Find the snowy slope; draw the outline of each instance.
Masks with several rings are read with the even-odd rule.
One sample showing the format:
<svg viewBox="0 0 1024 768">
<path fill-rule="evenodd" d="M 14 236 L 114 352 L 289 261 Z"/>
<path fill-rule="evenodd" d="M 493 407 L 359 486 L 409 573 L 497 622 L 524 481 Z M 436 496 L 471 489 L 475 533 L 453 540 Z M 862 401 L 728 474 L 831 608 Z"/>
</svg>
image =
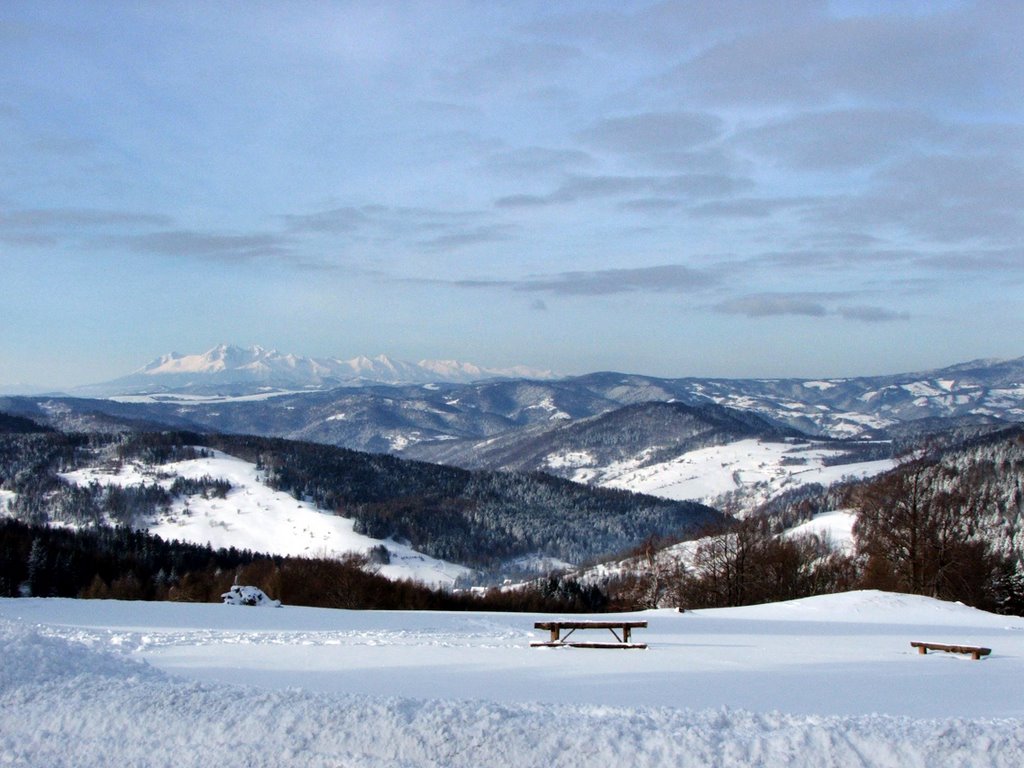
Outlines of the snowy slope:
<svg viewBox="0 0 1024 768">
<path fill-rule="evenodd" d="M 857 514 L 852 510 L 842 509 L 823 512 L 800 524 L 785 530 L 778 535 L 784 538 L 793 538 L 805 535 L 814 535 L 831 546 L 833 550 L 850 555 L 855 554 L 856 545 L 853 529 Z M 632 556 L 621 560 L 610 560 L 575 570 L 572 574 L 583 583 L 601 585 L 624 576 L 642 574 L 651 571 L 651 564 L 643 557 Z M 695 557 L 699 548 L 716 538 L 712 536 L 685 541 L 662 548 L 655 555 L 657 563 L 670 569 L 677 564 L 691 571 L 696 568 Z"/>
<path fill-rule="evenodd" d="M 855 549 L 855 541 L 853 533 L 853 527 L 856 520 L 856 513 L 852 510 L 834 510 L 822 513 L 805 522 L 786 530 L 783 535 L 789 537 L 796 537 L 810 534 L 826 539 L 837 549 L 847 554 L 853 554 Z"/>
<path fill-rule="evenodd" d="M 224 499 L 197 495 L 177 500 L 168 513 L 148 522 L 147 529 L 165 539 L 175 539 L 218 547 L 231 547 L 281 555 L 337 557 L 349 552 L 364 552 L 383 543 L 391 554 L 391 564 L 379 566 L 379 573 L 390 578 L 410 578 L 432 585 L 451 585 L 458 577 L 470 573 L 469 569 L 432 558 L 394 541 L 384 542 L 353 532 L 353 520 L 324 512 L 311 504 L 270 488 L 262 483 L 260 472 L 249 462 L 214 451 L 211 457 L 154 466 L 133 462 L 114 468 L 97 467 L 81 469 L 61 475 L 70 482 L 86 486 L 91 483 L 126 485 L 159 483 L 169 488 L 175 477 L 225 479 L 232 485 Z"/>
<path fill-rule="evenodd" d="M 780 493 L 809 483 L 830 484 L 846 478 L 866 478 L 894 468 L 896 462 L 888 459 L 832 465 L 826 465 L 824 460 L 842 454 L 821 444 L 748 439 L 691 451 L 665 462 L 647 464 L 642 457 L 602 467 L 588 467 L 585 456 L 552 457 L 549 461 L 556 463 L 576 461 L 580 465 L 570 477 L 576 481 L 681 500 L 695 500 L 713 506 L 726 506 L 743 511 L 764 502 Z"/>
<path fill-rule="evenodd" d="M 32 599 L 0 599 L 0 764 L 27 766 L 171 765 L 176 766 L 565 766 L 626 764 L 636 766 L 1018 766 L 1024 763 L 1024 710 L 1018 684 L 1024 672 L 1024 621 L 918 597 L 864 591 L 766 606 L 685 613 L 646 612 L 648 650 L 632 652 L 529 648 L 535 615 L 366 612 Z M 994 654 L 981 662 L 944 654 L 918 655 L 908 644 L 915 639 L 985 644 Z"/>
<path fill-rule="evenodd" d="M 583 419 L 565 416 L 565 424 L 540 423 L 523 430 L 509 430 L 494 437 L 470 441 L 450 441 L 442 450 L 425 443 L 409 448 L 406 455 L 463 466 L 527 472 L 541 471 L 581 483 L 626 490 L 679 500 L 693 500 L 741 514 L 788 490 L 810 483 L 828 485 L 843 478 L 860 479 L 891 469 L 895 463 L 888 460 L 864 460 L 892 454 L 892 444 L 865 440 L 841 442 L 813 439 L 753 414 L 710 404 L 695 406 L 677 402 L 644 402 Z"/>
</svg>

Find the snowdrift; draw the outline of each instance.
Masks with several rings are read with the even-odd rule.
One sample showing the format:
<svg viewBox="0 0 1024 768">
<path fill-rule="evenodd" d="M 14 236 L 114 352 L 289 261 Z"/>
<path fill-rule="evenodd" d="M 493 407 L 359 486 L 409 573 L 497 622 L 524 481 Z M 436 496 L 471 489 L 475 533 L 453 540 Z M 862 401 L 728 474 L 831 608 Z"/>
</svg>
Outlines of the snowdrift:
<svg viewBox="0 0 1024 768">
<path fill-rule="evenodd" d="M 921 598 L 866 592 L 767 606 L 679 614 L 647 611 L 649 652 L 528 648 L 534 615 L 356 612 L 290 608 L 255 612 L 224 606 L 29 599 L 0 601 L 0 765 L 96 766 L 116 764 L 158 766 L 513 766 L 607 764 L 694 766 L 779 765 L 802 766 L 1018 766 L 1024 763 L 1024 713 L 1018 683 L 1024 670 L 1024 621 Z M 906 638 L 985 638 L 996 652 L 981 662 L 943 654 L 918 657 Z"/>
</svg>

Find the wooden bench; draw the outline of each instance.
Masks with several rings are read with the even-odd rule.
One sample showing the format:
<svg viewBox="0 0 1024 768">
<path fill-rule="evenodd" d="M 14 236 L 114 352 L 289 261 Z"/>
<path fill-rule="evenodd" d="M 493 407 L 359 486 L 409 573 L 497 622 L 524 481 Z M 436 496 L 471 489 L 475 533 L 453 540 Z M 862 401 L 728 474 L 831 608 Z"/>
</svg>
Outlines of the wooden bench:
<svg viewBox="0 0 1024 768">
<path fill-rule="evenodd" d="M 647 621 L 609 620 L 611 621 L 544 621 L 535 623 L 535 629 L 550 630 L 550 641 L 531 641 L 531 647 L 558 647 L 646 649 L 648 644 L 631 642 L 631 630 L 648 626 Z M 593 642 L 569 641 L 568 639 L 575 631 L 586 629 L 608 629 L 615 638 L 616 642 Z M 568 630 L 565 635 L 561 634 L 563 630 Z"/>
<path fill-rule="evenodd" d="M 987 648 L 974 646 L 952 645 L 927 642 L 913 641 L 909 645 L 918 649 L 920 655 L 925 655 L 929 650 L 942 651 L 951 653 L 970 654 L 973 660 L 980 660 L 982 656 L 986 656 L 991 654 L 991 649 Z"/>
</svg>

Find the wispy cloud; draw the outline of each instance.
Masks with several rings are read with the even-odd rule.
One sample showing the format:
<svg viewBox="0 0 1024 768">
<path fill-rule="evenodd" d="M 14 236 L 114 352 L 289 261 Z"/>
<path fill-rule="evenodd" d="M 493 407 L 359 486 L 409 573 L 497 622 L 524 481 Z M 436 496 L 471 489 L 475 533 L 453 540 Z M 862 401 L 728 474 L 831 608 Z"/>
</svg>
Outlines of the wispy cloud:
<svg viewBox="0 0 1024 768">
<path fill-rule="evenodd" d="M 826 306 L 819 301 L 806 295 L 760 294 L 740 297 L 723 301 L 715 306 L 716 310 L 723 313 L 743 315 L 752 318 L 786 315 L 821 317 L 829 314 Z"/>
<path fill-rule="evenodd" d="M 853 306 L 841 306 L 835 311 L 843 318 L 873 323 L 880 322 L 889 322 L 910 319 L 910 313 L 900 312 L 877 306 L 855 305 Z"/>
<path fill-rule="evenodd" d="M 734 139 L 738 146 L 753 150 L 777 162 L 784 162 L 796 168 L 813 169 L 843 169 L 869 166 L 893 157 L 898 157 L 910 150 L 931 148 L 948 144 L 955 134 L 953 127 L 922 111 L 899 109 L 860 108 L 826 111 L 812 111 L 770 122 L 744 132 Z"/>
<path fill-rule="evenodd" d="M 513 238 L 513 228 L 507 225 L 493 224 L 487 224 L 447 232 L 421 241 L 420 245 L 427 250 L 436 251 L 449 251 L 480 244 L 505 241 Z"/>
<path fill-rule="evenodd" d="M 357 207 L 346 206 L 304 214 L 288 214 L 281 217 L 287 229 L 292 232 L 313 233 L 350 233 L 358 230 L 371 222 L 374 211 Z"/>
<path fill-rule="evenodd" d="M 460 249 L 475 245 L 510 240 L 516 232 L 513 225 L 494 220 L 487 212 L 392 206 L 371 204 L 360 206 L 346 206 L 303 214 L 290 214 L 281 217 L 287 233 L 296 237 L 311 236 L 334 236 L 334 245 L 343 245 L 348 242 L 387 244 L 402 243 L 415 250 L 434 252 Z"/>
<path fill-rule="evenodd" d="M 559 149 L 536 146 L 527 146 L 494 153 L 485 160 L 484 166 L 487 170 L 506 176 L 522 178 L 533 178 L 540 174 L 564 173 L 592 165 L 596 162 L 592 155 L 579 149 Z"/>
<path fill-rule="evenodd" d="M 723 131 L 723 120 L 717 116 L 706 113 L 666 112 L 662 113 L 645 113 L 602 119 L 577 135 L 584 144 L 620 153 L 633 154 L 685 151 L 716 138 Z"/>
<path fill-rule="evenodd" d="M 975 152 L 968 154 L 937 154 L 909 156 L 877 173 L 872 179 L 873 185 L 862 193 L 821 200 L 808 214 L 811 222 L 843 228 L 904 233 L 927 242 L 952 246 L 971 241 L 989 246 L 1019 243 L 1024 226 L 1024 165 L 1014 156 L 995 156 Z"/>
<path fill-rule="evenodd" d="M 832 104 L 838 96 L 914 104 L 942 103 L 952 106 L 958 98 L 961 104 L 975 103 L 992 71 L 984 28 L 1000 16 L 966 8 L 960 12 L 940 12 L 926 16 L 884 14 L 812 19 L 739 35 L 715 45 L 682 64 L 662 80 L 662 84 L 721 103 L 738 104 Z M 898 66 L 893 65 L 893 53 L 898 51 Z"/>
<path fill-rule="evenodd" d="M 0 228 L 15 228 L 39 230 L 67 227 L 99 227 L 124 225 L 135 226 L 166 226 L 172 223 L 172 219 L 164 215 L 130 211 L 78 208 L 52 208 L 48 209 L 31 209 L 0 211 Z"/>
<path fill-rule="evenodd" d="M 284 237 L 274 234 L 230 234 L 185 230 L 175 230 L 151 233 L 123 238 L 126 246 L 134 252 L 169 257 L 180 257 L 229 262 L 241 262 L 272 257 L 283 257 L 290 253 L 290 242 Z"/>
<path fill-rule="evenodd" d="M 846 295 L 842 293 L 822 293 L 818 294 L 802 293 L 764 293 L 738 297 L 721 302 L 714 307 L 716 311 L 727 314 L 741 315 L 752 319 L 779 316 L 792 316 L 814 318 L 823 318 L 827 316 L 837 316 L 845 319 L 873 323 L 889 322 L 910 319 L 910 314 L 872 305 L 841 305 L 833 308 L 829 306 L 833 301 Z"/>
<path fill-rule="evenodd" d="M 132 211 L 79 208 L 48 208 L 34 209 L 0 210 L 0 241 L 12 246 L 40 248 L 54 246 L 62 242 L 79 242 L 85 237 L 109 235 L 110 231 L 125 231 L 134 232 L 172 224 L 171 218 L 163 215 Z"/>
<path fill-rule="evenodd" d="M 767 218 L 779 212 L 808 205 L 813 202 L 813 198 L 803 197 L 787 197 L 767 198 L 746 197 L 732 199 L 707 201 L 693 206 L 688 209 L 691 215 L 708 218 Z"/>
<path fill-rule="evenodd" d="M 536 276 L 520 280 L 468 280 L 454 281 L 456 286 L 468 288 L 508 288 L 516 291 L 542 293 L 567 296 L 592 296 L 631 293 L 690 293 L 707 289 L 718 284 L 722 278 L 715 271 L 696 269 L 685 265 L 669 264 L 648 267 L 565 272 L 547 276 Z"/>
<path fill-rule="evenodd" d="M 984 250 L 956 251 L 925 255 L 920 258 L 919 263 L 927 268 L 945 271 L 975 273 L 991 275 L 995 274 L 1018 273 L 1024 272 L 1024 246 L 1014 248 Z"/>
<path fill-rule="evenodd" d="M 94 300 L 24 303 L 11 336 L 40 338 L 42 328 L 79 324 L 102 335 L 129 316 L 140 319 L 138 337 L 164 338 L 178 330 L 153 310 L 187 285 L 173 280 L 184 262 L 197 281 L 229 279 L 239 290 L 223 297 L 224 316 L 247 317 L 261 292 L 285 293 L 297 286 L 332 319 L 343 304 L 361 327 L 288 319 L 245 331 L 301 338 L 317 333 L 322 349 L 358 334 L 369 347 L 387 351 L 393 342 L 473 355 L 474 340 L 451 329 L 476 327 L 500 299 L 508 315 L 494 355 L 518 357 L 538 311 L 558 309 L 566 331 L 534 346 L 548 360 L 571 356 L 583 368 L 604 355 L 640 354 L 634 338 L 664 339 L 664 308 L 683 306 L 700 329 L 687 352 L 652 343 L 644 355 L 666 369 L 714 359 L 735 371 L 821 361 L 796 334 L 780 340 L 777 323 L 814 326 L 836 365 L 849 371 L 917 355 L 950 360 L 979 353 L 1019 354 L 1024 334 L 1004 319 L 1019 310 L 1024 268 L 1023 5 L 979 0 L 897 3 L 813 0 L 639 0 L 627 3 L 423 3 L 219 4 L 200 18 L 169 6 L 55 2 L 6 4 L 6 57 L 33 64 L 6 72 L 0 106 L 0 252 L 26 255 L 0 278 L 8 294 L 31 296 L 53 270 L 88 264 L 69 291 L 92 297 L 111 290 L 108 276 L 143 254 L 147 273 L 171 279 L 140 281 L 121 312 L 101 315 Z M 742 318 L 749 334 L 741 361 L 727 362 L 721 339 Z M 220 339 L 223 317 L 193 313 L 188 332 Z M 603 297 L 623 297 L 636 308 L 629 324 L 600 311 Z M 375 323 L 363 309 L 393 303 L 399 295 L 404 306 Z M 414 335 L 405 333 L 401 318 L 423 318 Z M 901 322 L 912 326 L 914 345 L 898 338 Z M 438 294 L 456 291 L 460 300 L 438 307 Z M 857 345 L 841 343 L 856 324 L 862 332 Z"/>
<path fill-rule="evenodd" d="M 34 234 L 14 232 L 5 232 L 0 229 L 0 242 L 17 247 L 46 247 L 55 245 L 60 242 L 58 238 L 52 235 L 40 234 Z"/>
<path fill-rule="evenodd" d="M 749 266 L 772 270 L 786 269 L 792 271 L 807 273 L 814 271 L 832 271 L 839 269 L 863 271 L 867 268 L 876 269 L 885 267 L 898 268 L 912 264 L 922 257 L 921 251 L 881 247 L 879 243 L 871 239 L 850 238 L 848 242 L 839 242 L 833 247 L 808 248 L 770 251 L 750 256 L 745 263 Z"/>
<path fill-rule="evenodd" d="M 584 200 L 638 196 L 644 197 L 657 196 L 683 199 L 721 196 L 732 194 L 749 186 L 749 180 L 722 175 L 709 174 L 631 175 L 575 175 L 567 177 L 555 190 L 545 194 L 521 194 L 505 196 L 495 201 L 495 205 L 500 208 L 528 207 L 575 203 Z"/>
<path fill-rule="evenodd" d="M 345 206 L 300 214 L 287 214 L 280 217 L 287 231 L 294 234 L 329 233 L 338 234 L 361 233 L 371 237 L 417 237 L 423 234 L 456 230 L 469 226 L 479 226 L 487 214 L 481 211 L 371 204 L 356 206 Z"/>
</svg>

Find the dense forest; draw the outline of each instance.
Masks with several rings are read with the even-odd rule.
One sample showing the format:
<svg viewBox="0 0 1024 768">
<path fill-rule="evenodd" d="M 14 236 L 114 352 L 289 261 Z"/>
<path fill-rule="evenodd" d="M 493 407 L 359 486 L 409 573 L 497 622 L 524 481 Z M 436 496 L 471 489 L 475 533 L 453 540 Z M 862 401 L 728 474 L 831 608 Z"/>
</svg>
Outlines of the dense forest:
<svg viewBox="0 0 1024 768">
<path fill-rule="evenodd" d="M 408 580 L 396 581 L 378 575 L 367 556 L 352 555 L 341 559 L 275 557 L 252 552 L 165 541 L 156 536 L 123 526 L 71 529 L 27 524 L 11 519 L 0 519 L 0 597 L 36 596 L 104 599 L 218 602 L 233 584 L 255 585 L 286 604 L 347 609 L 540 611 L 545 612 L 592 612 L 606 609 L 608 600 L 597 586 L 582 586 L 572 579 L 552 577 L 512 590 L 450 591 L 430 588 Z"/>
</svg>

